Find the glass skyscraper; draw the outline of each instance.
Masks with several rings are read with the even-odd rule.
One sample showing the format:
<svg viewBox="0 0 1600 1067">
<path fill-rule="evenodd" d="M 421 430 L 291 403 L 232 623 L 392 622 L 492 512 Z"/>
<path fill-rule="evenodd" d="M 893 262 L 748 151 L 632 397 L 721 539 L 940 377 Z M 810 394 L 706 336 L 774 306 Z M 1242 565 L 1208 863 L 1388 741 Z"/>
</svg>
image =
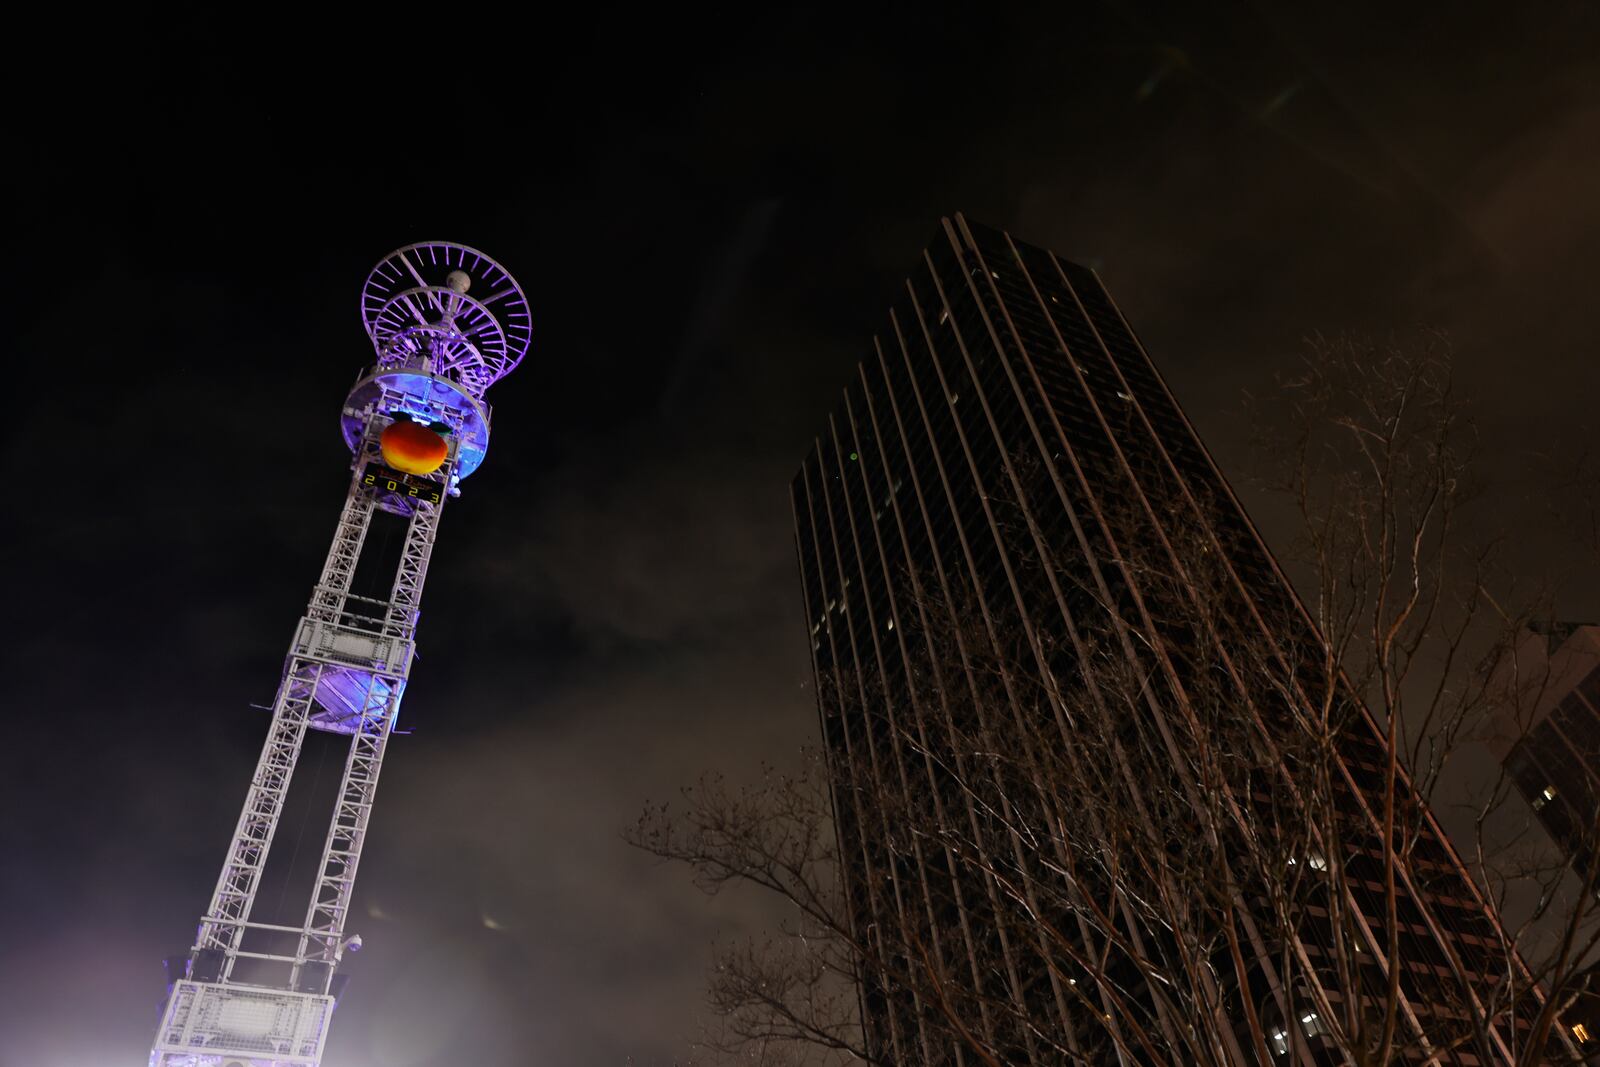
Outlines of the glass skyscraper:
<svg viewBox="0 0 1600 1067">
<path fill-rule="evenodd" d="M 894 1064 L 975 1063 L 961 1029 L 1009 1063 L 1143 1062 L 1138 1036 L 1107 1020 L 1131 1016 L 1113 1000 L 1150 1002 L 1155 960 L 1182 956 L 1182 930 L 1195 928 L 1181 891 L 1164 901 L 1130 900 L 1115 869 L 1140 831 L 1105 829 L 1107 849 L 1060 847 L 1061 835 L 1146 815 L 1157 836 L 1183 825 L 1183 805 L 1209 803 L 1205 782 L 1148 761 L 1120 786 L 1130 801 L 1113 812 L 1094 784 L 1129 772 L 1122 745 L 1206 747 L 1187 710 L 1204 702 L 1270 718 L 1271 686 L 1239 665 L 1252 656 L 1288 665 L 1274 684 L 1313 685 L 1316 640 L 1308 617 L 1117 306 L 1094 272 L 958 216 L 944 221 L 791 486 L 800 564 L 845 885 L 864 962 L 858 979 L 868 1043 Z M 1273 926 L 1268 888 L 1246 884 L 1215 912 L 1237 917 L 1238 964 L 1199 963 L 1217 976 L 1215 998 L 1237 1032 L 1225 1053 L 1247 1063 L 1247 1000 L 1278 1063 L 1326 1063 L 1328 1027 L 1315 1008 L 1383 995 L 1388 976 L 1380 962 L 1391 931 L 1400 939 L 1402 1030 L 1448 1033 L 1454 1004 L 1491 986 L 1508 959 L 1497 947 L 1498 927 L 1430 816 L 1424 815 L 1398 876 L 1396 922 L 1387 922 L 1365 799 L 1381 784 L 1386 748 L 1371 716 L 1341 696 L 1351 710 L 1334 758 L 1336 804 L 1354 826 L 1333 858 L 1309 847 L 1283 861 L 1321 872 L 1340 862 L 1339 896 L 1287 934 Z M 1346 922 L 1374 947 L 1370 959 L 1348 965 L 1366 990 L 1339 989 L 1327 923 Z M 1241 819 L 1258 818 L 1295 771 L 1243 791 Z M 1071 708 L 1138 690 L 1094 730 L 1075 719 Z M 1190 843 L 1147 836 L 1179 869 Z M 1465 1039 L 1435 1062 L 1485 1063 Z M 1177 1034 L 1188 1022 L 1152 1009 L 1143 1016 Z M 1211 584 L 1198 607 L 1191 577 L 1203 570 Z M 1078 982 L 1085 959 L 1099 968 L 1096 983 Z M 1503 1026 L 1490 1044 L 1509 1049 Z"/>
</svg>

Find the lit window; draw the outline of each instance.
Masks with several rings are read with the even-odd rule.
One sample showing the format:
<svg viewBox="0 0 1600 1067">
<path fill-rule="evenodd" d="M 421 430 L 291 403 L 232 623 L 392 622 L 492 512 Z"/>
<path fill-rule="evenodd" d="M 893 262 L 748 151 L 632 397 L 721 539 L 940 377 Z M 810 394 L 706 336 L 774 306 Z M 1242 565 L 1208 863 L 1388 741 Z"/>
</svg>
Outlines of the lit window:
<svg viewBox="0 0 1600 1067">
<path fill-rule="evenodd" d="M 1532 806 L 1536 812 L 1541 809 L 1548 803 L 1556 797 L 1557 791 L 1554 785 L 1549 785 L 1544 788 L 1540 794 L 1533 799 Z"/>
<path fill-rule="evenodd" d="M 1318 854 L 1313 853 L 1308 858 L 1308 865 L 1313 869 L 1319 871 L 1325 871 L 1327 868 L 1327 862 L 1325 858 Z"/>
<path fill-rule="evenodd" d="M 942 308 L 938 318 L 938 324 L 942 325 L 946 323 L 949 317 L 949 313 L 948 308 Z"/>
<path fill-rule="evenodd" d="M 1285 1028 L 1272 1031 L 1270 1038 L 1274 1052 L 1279 1055 L 1287 1054 L 1289 1050 L 1288 1039 L 1288 1032 Z"/>
<path fill-rule="evenodd" d="M 1584 1044 L 1588 1043 L 1590 1039 L 1590 1035 L 1585 1024 L 1580 1023 L 1573 1026 L 1572 1031 L 1574 1037 L 1579 1043 Z"/>
<path fill-rule="evenodd" d="M 1552 786 L 1547 786 L 1543 791 L 1543 795 L 1546 800 L 1553 800 L 1556 795 L 1556 789 Z"/>
<path fill-rule="evenodd" d="M 1329 1033 L 1329 1029 L 1316 1012 L 1308 1012 L 1301 1017 L 1301 1023 L 1306 1034 L 1311 1037 Z"/>
<path fill-rule="evenodd" d="M 892 617 L 887 624 L 887 630 L 892 631 L 895 625 Z"/>
</svg>

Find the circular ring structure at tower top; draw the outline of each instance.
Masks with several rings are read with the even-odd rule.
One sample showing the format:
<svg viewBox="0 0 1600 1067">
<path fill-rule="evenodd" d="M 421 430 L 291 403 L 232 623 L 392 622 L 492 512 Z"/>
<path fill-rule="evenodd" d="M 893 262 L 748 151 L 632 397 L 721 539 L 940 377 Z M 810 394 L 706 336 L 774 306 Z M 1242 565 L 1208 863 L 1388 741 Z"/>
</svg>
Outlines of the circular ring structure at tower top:
<svg viewBox="0 0 1600 1067">
<path fill-rule="evenodd" d="M 374 268 L 361 292 L 362 323 L 377 350 L 379 367 L 413 365 L 458 383 L 470 396 L 481 397 L 486 389 L 517 366 L 527 352 L 531 338 L 531 316 L 524 292 L 504 268 L 479 250 L 449 242 L 421 242 L 393 251 Z"/>
</svg>

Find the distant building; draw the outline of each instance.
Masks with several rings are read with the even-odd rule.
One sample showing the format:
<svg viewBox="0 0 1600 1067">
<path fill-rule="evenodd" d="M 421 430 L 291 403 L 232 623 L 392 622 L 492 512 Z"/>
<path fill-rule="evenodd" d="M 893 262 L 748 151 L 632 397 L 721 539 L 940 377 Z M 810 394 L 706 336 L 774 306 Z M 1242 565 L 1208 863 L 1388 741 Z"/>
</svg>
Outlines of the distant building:
<svg viewBox="0 0 1600 1067">
<path fill-rule="evenodd" d="M 1600 625 L 1545 624 L 1525 633 L 1516 654 L 1518 698 L 1507 702 L 1520 710 L 1505 712 L 1491 747 L 1551 838 L 1561 847 L 1581 875 L 1597 861 L 1596 833 L 1600 815 Z"/>
<path fill-rule="evenodd" d="M 1600 625 L 1553 621 L 1536 625 L 1523 633 L 1514 657 L 1515 669 L 1502 671 L 1499 680 L 1504 689 L 1496 729 L 1487 744 L 1506 769 L 1507 775 L 1580 879 L 1592 876 L 1600 889 L 1600 871 L 1593 870 L 1600 852 Z M 1577 984 L 1584 990 L 1564 1019 L 1577 1043 L 1591 1059 L 1600 1060 L 1600 967 L 1599 963 L 1586 971 Z"/>
<path fill-rule="evenodd" d="M 1104 667 L 1073 656 L 1071 634 L 1103 638 L 1102 647 L 1118 647 L 1119 616 L 1106 603 L 1161 614 L 1163 593 L 1139 577 L 1149 569 L 1172 571 L 1171 546 L 1160 536 L 1118 545 L 1106 517 L 1119 507 L 1146 507 L 1156 523 L 1199 525 L 1222 549 L 1241 594 L 1228 625 L 1239 640 L 1295 643 L 1309 627 L 1283 577 L 1142 346 L 1095 272 L 958 216 L 945 220 L 792 485 L 796 532 L 824 739 L 836 776 L 835 816 L 860 937 L 895 928 L 930 955 L 903 965 L 968 968 L 995 1004 L 1010 1004 L 1069 1042 L 1098 1028 L 1100 1006 L 1070 995 L 1059 969 L 1045 962 L 1025 923 L 996 905 L 994 887 L 940 852 L 942 834 L 1006 849 L 1004 821 L 951 780 L 963 753 L 950 748 L 941 706 L 952 692 L 991 684 L 927 640 L 930 614 L 963 615 L 999 644 L 1070 685 Z M 1506 964 L 1495 948 L 1498 928 L 1431 818 L 1401 879 L 1402 986 L 1410 1018 L 1430 1018 L 1450 957 L 1490 983 Z M 863 1014 L 873 1050 L 895 1064 L 976 1063 L 940 1033 L 934 1011 L 884 974 L 861 974 Z M 1249 988 L 1226 993 L 1268 1005 L 1266 1027 L 1280 1063 L 1327 1063 L 1323 1021 L 1300 1009 L 1270 1017 L 1287 955 L 1314 962 L 1291 981 L 1323 981 L 1326 940 L 1310 927 L 1294 943 L 1257 950 Z M 1354 790 L 1370 789 L 1386 747 L 1369 717 L 1343 737 L 1339 758 Z M 1356 849 L 1346 858 L 1353 909 L 1376 947 L 1387 939 L 1384 909 L 1366 876 L 1372 855 Z M 1141 647 L 1125 655 L 1151 679 L 1150 722 L 1173 714 L 1193 676 L 1161 665 Z M 1021 1033 L 984 1033 L 1010 1064 L 1058 1062 Z M 904 811 L 924 812 L 938 824 L 905 847 L 887 842 L 888 822 Z M 1041 734 L 997 721 L 994 745 L 1024 754 Z M 1364 968 L 1367 991 L 1327 990 L 1334 1002 L 1382 987 L 1376 968 Z M 1433 1061 L 1464 1066 L 1484 1062 L 1463 1050 L 1445 1050 Z M 1263 619 L 1294 615 L 1300 634 L 1269 632 Z M 1564 771 L 1555 793 L 1581 795 Z M 1065 878 L 1042 863 L 1028 877 Z M 1600 729 L 1585 696 L 1585 723 Z"/>
</svg>

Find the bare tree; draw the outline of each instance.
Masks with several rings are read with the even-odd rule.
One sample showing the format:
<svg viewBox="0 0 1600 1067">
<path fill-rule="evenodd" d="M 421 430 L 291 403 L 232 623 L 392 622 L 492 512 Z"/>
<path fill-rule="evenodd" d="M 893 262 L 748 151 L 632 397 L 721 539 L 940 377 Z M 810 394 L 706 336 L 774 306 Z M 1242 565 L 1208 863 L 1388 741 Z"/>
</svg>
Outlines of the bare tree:
<svg viewBox="0 0 1600 1067">
<path fill-rule="evenodd" d="M 924 563 L 896 576 L 904 675 L 870 662 L 833 663 L 818 675 L 827 751 L 741 790 L 712 777 L 686 793 L 683 810 L 650 807 L 628 836 L 639 848 L 688 865 L 705 890 L 748 884 L 778 896 L 792 917 L 771 940 L 728 948 L 712 972 L 710 1052 L 751 1062 L 1264 1064 L 1336 1062 L 1375 1067 L 1396 1062 L 1532 1064 L 1579 1062 L 1558 1015 L 1581 991 L 1582 965 L 1595 949 L 1593 884 L 1577 887 L 1559 861 L 1490 846 L 1489 822 L 1511 793 L 1503 776 L 1479 791 L 1465 854 L 1450 848 L 1430 805 L 1468 739 L 1537 695 L 1537 680 L 1515 678 L 1518 617 L 1495 600 L 1496 545 L 1463 530 L 1474 459 L 1472 427 L 1451 383 L 1447 346 L 1432 339 L 1407 347 L 1321 341 L 1275 398 L 1276 496 L 1293 507 L 1300 535 L 1289 558 L 1298 599 L 1217 483 L 1194 482 L 1155 456 L 1131 462 L 1123 488 L 1100 495 L 1093 566 L 1054 541 L 1025 502 L 1047 477 L 1041 462 L 1017 459 L 1007 468 L 1014 494 L 990 498 L 1019 589 L 1046 591 L 1064 610 L 1061 626 L 1041 627 Z M 1513 923 L 1506 903 L 1517 886 L 1537 902 Z"/>
</svg>

